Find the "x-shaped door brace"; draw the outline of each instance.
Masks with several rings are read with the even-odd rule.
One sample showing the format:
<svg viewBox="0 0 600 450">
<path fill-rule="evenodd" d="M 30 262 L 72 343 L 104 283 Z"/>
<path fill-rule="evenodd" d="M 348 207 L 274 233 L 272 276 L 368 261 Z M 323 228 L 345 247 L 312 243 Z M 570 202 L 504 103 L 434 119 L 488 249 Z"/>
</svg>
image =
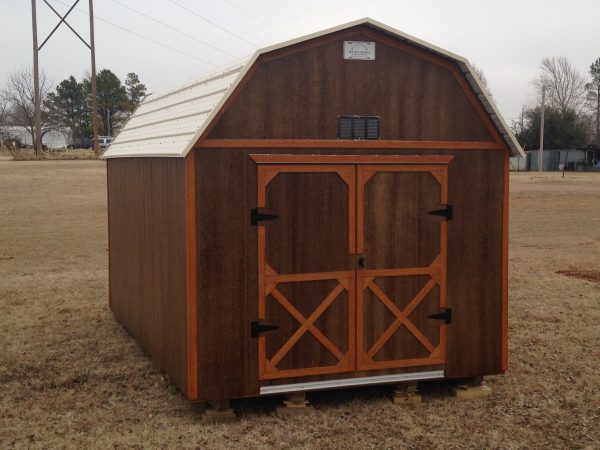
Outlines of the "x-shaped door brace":
<svg viewBox="0 0 600 450">
<path fill-rule="evenodd" d="M 274 372 L 279 371 L 276 367 L 306 332 L 311 333 L 338 361 L 338 365 L 348 363 L 349 353 L 345 354 L 341 351 L 319 330 L 313 325 L 316 321 L 339 296 L 345 290 L 350 291 L 350 276 L 345 272 L 338 272 L 315 274 L 307 274 L 312 282 L 317 274 L 321 280 L 335 279 L 338 283 L 335 287 L 309 316 L 305 317 L 276 287 L 280 283 L 284 282 L 305 281 L 303 274 L 291 275 L 279 275 L 267 263 L 266 268 L 267 284 L 265 294 L 273 297 L 292 317 L 298 321 L 301 325 L 271 359 L 266 360 L 267 372 Z"/>
<path fill-rule="evenodd" d="M 430 280 L 425 285 L 409 303 L 403 310 L 397 307 L 393 301 L 388 297 L 374 281 L 377 275 L 369 277 L 362 277 L 360 290 L 368 289 L 393 313 L 396 318 L 367 352 L 362 355 L 363 359 L 368 363 L 374 363 L 373 357 L 379 352 L 384 345 L 402 325 L 431 353 L 430 357 L 434 357 L 439 347 L 434 346 L 430 341 L 408 318 L 418 305 L 420 304 L 435 285 L 439 284 L 439 255 L 430 265 L 422 270 L 422 274 L 430 276 Z M 401 276 L 401 269 L 396 276 Z"/>
</svg>

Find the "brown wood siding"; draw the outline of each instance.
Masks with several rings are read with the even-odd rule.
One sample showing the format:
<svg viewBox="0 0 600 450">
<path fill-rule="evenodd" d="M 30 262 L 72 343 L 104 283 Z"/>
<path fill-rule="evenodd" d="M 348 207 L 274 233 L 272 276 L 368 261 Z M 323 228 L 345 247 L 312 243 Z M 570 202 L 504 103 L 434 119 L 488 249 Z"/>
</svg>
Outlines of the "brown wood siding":
<svg viewBox="0 0 600 450">
<path fill-rule="evenodd" d="M 318 45 L 311 41 L 287 49 L 283 56 L 264 55 L 252 70 L 248 80 L 210 133 L 209 138 L 284 139 L 337 139 L 337 117 L 344 114 L 381 116 L 381 140 L 488 141 L 493 140 L 478 114 L 453 74 L 458 68 L 455 64 L 412 47 L 410 53 L 395 45 L 395 41 L 363 26 L 329 36 Z M 342 54 L 343 40 L 357 40 L 376 41 L 376 59 L 372 61 L 343 60 Z"/>
<path fill-rule="evenodd" d="M 257 341 L 249 336 L 249 321 L 257 319 L 257 229 L 250 224 L 250 209 L 257 206 L 256 165 L 248 155 L 259 153 L 394 155 L 454 155 L 449 167 L 449 202 L 454 205 L 454 219 L 448 225 L 448 307 L 453 308 L 453 323 L 447 327 L 447 355 L 446 376 L 454 378 L 500 373 L 502 369 L 502 239 L 503 150 L 403 150 L 381 149 L 267 149 L 200 149 L 196 152 L 198 201 L 197 217 L 198 235 L 198 266 L 199 400 L 253 396 L 259 394 Z M 389 369 L 374 371 L 266 381 L 262 385 L 406 372 L 415 369 Z"/>
<path fill-rule="evenodd" d="M 183 392 L 187 393 L 186 266 L 185 159 L 175 158 L 121 158 L 108 160 L 109 232 L 110 288 L 111 307 L 115 316 L 153 358 Z"/>
<path fill-rule="evenodd" d="M 449 200 L 454 206 L 454 219 L 448 223 L 448 306 L 453 309 L 452 323 L 448 328 L 448 354 L 446 376 L 455 378 L 498 373 L 502 372 L 502 269 L 503 197 L 503 151 L 460 152 L 449 166 Z"/>
<path fill-rule="evenodd" d="M 249 321 L 257 318 L 257 245 L 256 228 L 249 226 L 250 209 L 256 206 L 256 176 L 249 180 L 247 166 L 251 161 L 240 152 L 233 153 L 219 149 L 196 154 L 197 211 L 198 305 L 198 381 L 200 401 L 235 398 L 258 393 L 258 373 L 257 348 L 250 346 Z M 248 261 L 254 261 L 252 270 L 248 270 Z"/>
</svg>

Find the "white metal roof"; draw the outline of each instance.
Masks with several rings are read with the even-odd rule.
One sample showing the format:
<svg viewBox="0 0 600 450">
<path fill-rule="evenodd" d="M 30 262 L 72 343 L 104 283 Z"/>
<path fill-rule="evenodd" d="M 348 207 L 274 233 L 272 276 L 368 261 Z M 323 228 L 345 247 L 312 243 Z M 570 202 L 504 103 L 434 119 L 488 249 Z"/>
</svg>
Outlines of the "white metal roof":
<svg viewBox="0 0 600 450">
<path fill-rule="evenodd" d="M 387 26 L 370 18 L 365 18 L 259 50 L 247 61 L 213 73 L 205 77 L 160 94 L 147 96 L 104 152 L 100 158 L 160 156 L 165 157 L 185 157 L 195 144 L 247 72 L 261 54 L 362 24 L 366 24 L 397 38 L 408 42 L 434 54 L 456 61 L 510 149 L 513 156 L 525 156 L 524 152 L 479 80 L 469 62 L 464 58 Z"/>
<path fill-rule="evenodd" d="M 156 156 L 168 156 L 183 157 L 195 140 L 197 132 L 238 77 L 240 73 L 247 64 L 243 62 L 221 70 L 201 79 L 187 83 L 175 89 L 145 97 L 121 130 L 102 154 L 101 158 Z"/>
</svg>

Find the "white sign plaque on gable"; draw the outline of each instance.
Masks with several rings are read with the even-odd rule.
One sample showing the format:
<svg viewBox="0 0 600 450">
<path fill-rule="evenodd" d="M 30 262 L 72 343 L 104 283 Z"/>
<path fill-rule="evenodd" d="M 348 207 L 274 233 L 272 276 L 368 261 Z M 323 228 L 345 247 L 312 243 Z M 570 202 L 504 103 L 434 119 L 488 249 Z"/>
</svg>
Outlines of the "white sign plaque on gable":
<svg viewBox="0 0 600 450">
<path fill-rule="evenodd" d="M 375 60 L 375 42 L 357 41 L 344 41 L 343 53 L 344 59 L 351 60 Z"/>
</svg>

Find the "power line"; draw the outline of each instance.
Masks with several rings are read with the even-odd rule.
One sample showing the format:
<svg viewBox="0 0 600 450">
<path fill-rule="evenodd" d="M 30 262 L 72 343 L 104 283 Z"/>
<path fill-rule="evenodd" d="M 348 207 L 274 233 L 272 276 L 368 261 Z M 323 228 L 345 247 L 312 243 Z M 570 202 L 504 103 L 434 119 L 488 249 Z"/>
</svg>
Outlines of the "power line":
<svg viewBox="0 0 600 450">
<path fill-rule="evenodd" d="M 292 37 L 291 35 L 279 29 L 273 25 L 266 21 L 260 17 L 255 15 L 248 11 L 240 7 L 232 2 L 228 0 L 224 0 L 225 3 L 251 17 L 276 31 L 285 36 L 291 39 Z"/>
<path fill-rule="evenodd" d="M 254 43 L 243 37 L 225 28 L 211 20 L 198 13 L 179 1 L 174 0 L 170 0 L 172 3 L 189 12 L 201 19 L 220 29 L 246 43 L 250 45 L 255 48 L 260 46 Z"/>
<path fill-rule="evenodd" d="M 126 32 L 168 49 L 183 55 L 194 59 L 209 65 L 213 67 L 217 67 L 217 65 L 208 61 L 185 52 L 178 49 L 162 43 L 151 38 L 145 36 L 138 33 L 115 24 L 104 19 L 102 19 L 97 16 L 95 16 L 96 19 L 107 24 Z"/>
<path fill-rule="evenodd" d="M 159 20 L 152 17 L 145 13 L 127 5 L 122 3 L 117 0 L 111 0 L 115 3 L 138 14 L 143 16 L 150 20 L 193 40 L 212 49 L 231 57 L 235 58 L 239 58 L 239 56 L 234 55 L 226 51 L 212 45 L 211 44 L 199 39 L 194 36 L 184 32 L 181 30 Z"/>
<path fill-rule="evenodd" d="M 199 61 L 213 67 L 219 67 L 215 64 L 185 52 L 178 49 L 162 43 L 153 39 L 113 23 L 107 20 L 94 15 L 94 18 L 99 21 L 105 23 L 123 31 L 127 33 L 131 34 L 165 48 L 180 54 Z M 70 6 L 64 2 L 60 0 L 53 0 L 66 6 Z M 79 12 L 87 15 L 87 12 L 77 8 L 74 9 Z"/>
<path fill-rule="evenodd" d="M 251 35 L 238 27 L 228 23 L 223 20 L 200 9 L 196 6 L 184 0 L 170 0 L 171 2 L 184 9 L 212 25 L 252 46 L 254 48 L 261 46 L 255 42 L 256 37 Z M 216 21 L 220 22 L 232 29 L 237 29 L 237 31 L 245 34 L 251 38 L 252 40 L 247 39 L 244 37 L 219 24 Z"/>
<path fill-rule="evenodd" d="M 214 20 L 231 29 L 236 30 L 244 35 L 248 38 L 254 41 L 259 41 L 265 44 L 269 43 L 265 39 L 257 37 L 257 36 L 231 23 L 226 21 L 219 17 L 204 10 L 202 10 L 192 3 L 182 0 L 177 0 L 181 3 Z"/>
</svg>

